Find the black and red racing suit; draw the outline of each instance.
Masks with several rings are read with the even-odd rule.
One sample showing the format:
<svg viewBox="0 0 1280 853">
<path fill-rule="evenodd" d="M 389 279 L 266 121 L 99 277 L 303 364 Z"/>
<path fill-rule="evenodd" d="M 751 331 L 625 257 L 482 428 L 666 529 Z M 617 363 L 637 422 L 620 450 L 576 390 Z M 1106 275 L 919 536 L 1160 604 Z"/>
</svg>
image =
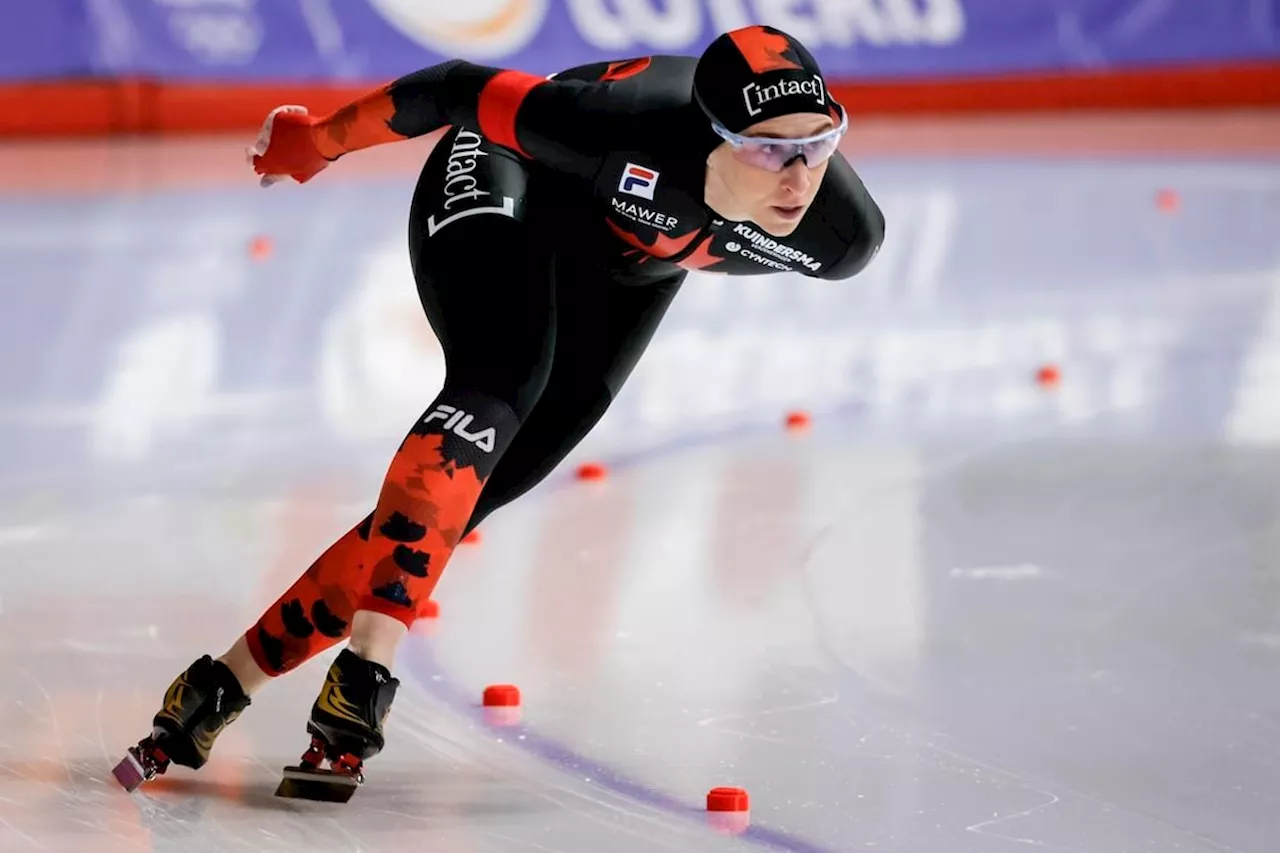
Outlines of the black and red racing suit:
<svg viewBox="0 0 1280 853">
<path fill-rule="evenodd" d="M 658 56 L 572 68 L 550 79 L 456 61 L 415 72 L 355 102 L 314 126 L 312 143 L 328 161 L 358 149 L 451 127 L 431 152 L 418 181 L 408 220 L 410 258 L 422 305 L 446 355 L 445 384 L 395 452 L 373 512 L 330 547 L 246 634 L 254 657 L 268 674 L 286 672 L 348 635 L 355 610 L 374 610 L 412 623 L 429 597 L 456 543 L 491 513 L 539 483 L 594 426 L 621 390 L 690 270 L 743 275 L 789 272 L 824 279 L 845 279 L 862 270 L 881 245 L 885 220 L 845 158 L 834 155 L 811 206 L 792 235 L 776 239 L 749 222 L 726 221 L 703 203 L 707 155 L 720 141 L 691 97 L 693 58 Z"/>
</svg>

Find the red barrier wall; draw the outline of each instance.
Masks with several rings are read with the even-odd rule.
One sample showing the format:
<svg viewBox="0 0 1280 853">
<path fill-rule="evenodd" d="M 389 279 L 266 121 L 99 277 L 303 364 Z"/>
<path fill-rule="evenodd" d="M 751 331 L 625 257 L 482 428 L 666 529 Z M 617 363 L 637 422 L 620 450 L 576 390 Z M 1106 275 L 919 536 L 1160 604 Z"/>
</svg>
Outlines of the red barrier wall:
<svg viewBox="0 0 1280 853">
<path fill-rule="evenodd" d="M 1280 106 L 1280 62 L 1207 67 L 1183 67 L 1089 74 L 1007 76 L 962 80 L 931 80 L 866 84 L 834 84 L 831 91 L 857 115 L 914 115 L 1078 109 L 1129 110 Z M 237 131 L 256 129 L 267 111 L 283 103 L 302 103 L 316 113 L 328 113 L 377 84 L 342 87 L 294 85 L 223 85 L 167 83 L 142 80 L 89 80 L 0 86 L 0 136 L 66 136 Z"/>
</svg>

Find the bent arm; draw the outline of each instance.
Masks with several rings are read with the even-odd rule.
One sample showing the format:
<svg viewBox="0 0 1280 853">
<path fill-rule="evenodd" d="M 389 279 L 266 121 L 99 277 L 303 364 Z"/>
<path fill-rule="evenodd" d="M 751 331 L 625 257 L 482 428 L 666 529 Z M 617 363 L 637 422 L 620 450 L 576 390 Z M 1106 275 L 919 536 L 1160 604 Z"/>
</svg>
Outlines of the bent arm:
<svg viewBox="0 0 1280 853">
<path fill-rule="evenodd" d="M 447 125 L 464 126 L 524 156 L 567 171 L 591 173 L 602 150 L 600 140 L 611 111 L 607 92 L 585 81 L 556 81 L 518 71 L 483 66 L 460 60 L 452 60 L 411 73 L 364 96 L 321 120 L 314 127 L 316 147 L 327 160 L 371 146 L 424 135 Z"/>
<path fill-rule="evenodd" d="M 832 159 L 831 171 L 841 187 L 838 207 L 824 213 L 839 225 L 844 234 L 847 250 L 841 258 L 819 274 L 819 278 L 834 280 L 850 278 L 862 272 L 880 251 L 885 238 L 885 216 L 859 177 L 840 155 Z"/>
</svg>

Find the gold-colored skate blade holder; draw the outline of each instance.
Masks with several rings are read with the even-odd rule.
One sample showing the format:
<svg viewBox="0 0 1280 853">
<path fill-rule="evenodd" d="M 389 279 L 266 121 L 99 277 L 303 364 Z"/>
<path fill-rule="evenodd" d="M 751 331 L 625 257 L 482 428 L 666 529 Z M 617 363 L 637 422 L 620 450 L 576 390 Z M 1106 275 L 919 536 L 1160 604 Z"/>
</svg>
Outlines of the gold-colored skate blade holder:
<svg viewBox="0 0 1280 853">
<path fill-rule="evenodd" d="M 297 765 L 284 768 L 283 777 L 275 792 L 275 796 L 286 798 L 345 803 L 350 800 L 361 783 L 360 778 L 351 774 Z"/>
</svg>

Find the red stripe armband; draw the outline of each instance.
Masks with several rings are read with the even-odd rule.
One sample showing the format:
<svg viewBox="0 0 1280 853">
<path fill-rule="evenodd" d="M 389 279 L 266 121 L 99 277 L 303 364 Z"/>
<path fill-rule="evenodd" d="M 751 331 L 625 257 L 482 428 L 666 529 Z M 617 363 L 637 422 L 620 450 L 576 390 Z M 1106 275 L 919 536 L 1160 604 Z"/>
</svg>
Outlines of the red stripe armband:
<svg viewBox="0 0 1280 853">
<path fill-rule="evenodd" d="M 528 159 L 533 159 L 518 143 L 516 129 L 516 117 L 520 106 L 530 90 L 547 81 L 544 77 L 513 70 L 504 70 L 492 77 L 485 85 L 480 95 L 477 111 L 477 117 L 481 132 L 487 138 L 493 142 L 516 151 Z"/>
</svg>

